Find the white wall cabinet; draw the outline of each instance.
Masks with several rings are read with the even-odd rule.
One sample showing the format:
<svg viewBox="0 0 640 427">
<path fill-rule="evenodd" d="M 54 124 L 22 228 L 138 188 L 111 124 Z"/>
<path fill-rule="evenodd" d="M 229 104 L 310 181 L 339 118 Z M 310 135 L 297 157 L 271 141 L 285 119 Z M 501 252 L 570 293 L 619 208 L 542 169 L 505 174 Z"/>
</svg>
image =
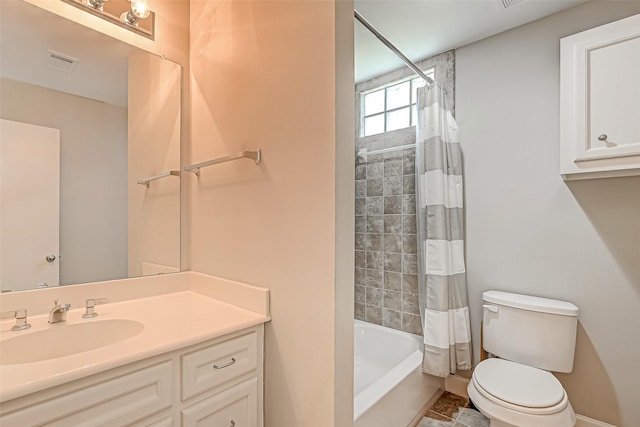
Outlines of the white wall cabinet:
<svg viewBox="0 0 640 427">
<path fill-rule="evenodd" d="M 45 426 L 104 427 L 122 426 L 141 427 L 263 427 L 263 324 L 255 327 L 182 349 L 140 361 L 0 404 L 0 426 L 5 427 Z"/>
<path fill-rule="evenodd" d="M 560 39 L 561 41 L 561 174 L 565 180 L 619 176 L 640 175 L 640 15 L 636 15 Z"/>
</svg>

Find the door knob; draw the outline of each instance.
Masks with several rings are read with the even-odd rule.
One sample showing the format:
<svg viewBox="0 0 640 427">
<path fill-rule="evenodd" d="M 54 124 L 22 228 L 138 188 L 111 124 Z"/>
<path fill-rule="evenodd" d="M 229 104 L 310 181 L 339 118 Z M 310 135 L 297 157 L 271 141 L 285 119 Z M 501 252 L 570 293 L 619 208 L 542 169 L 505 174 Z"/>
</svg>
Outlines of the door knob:
<svg viewBox="0 0 640 427">
<path fill-rule="evenodd" d="M 45 257 L 46 261 L 50 263 L 56 260 L 56 256 L 54 255 L 49 255 Z"/>
</svg>

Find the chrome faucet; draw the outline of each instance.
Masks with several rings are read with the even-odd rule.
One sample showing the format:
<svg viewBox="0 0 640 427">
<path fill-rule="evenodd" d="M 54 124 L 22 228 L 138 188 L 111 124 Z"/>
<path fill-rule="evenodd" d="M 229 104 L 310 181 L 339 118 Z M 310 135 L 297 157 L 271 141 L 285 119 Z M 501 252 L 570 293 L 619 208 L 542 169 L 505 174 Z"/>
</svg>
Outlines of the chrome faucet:
<svg viewBox="0 0 640 427">
<path fill-rule="evenodd" d="M 66 321 L 66 315 L 70 308 L 70 304 L 59 304 L 57 299 L 54 302 L 54 307 L 50 310 L 48 323 L 52 324 Z"/>
<path fill-rule="evenodd" d="M 24 308 L 18 308 L 18 309 L 11 311 L 0 313 L 0 318 L 4 319 L 5 318 L 15 317 L 16 323 L 11 329 L 11 331 L 19 331 L 27 329 L 32 326 L 27 322 L 27 310 Z"/>
</svg>

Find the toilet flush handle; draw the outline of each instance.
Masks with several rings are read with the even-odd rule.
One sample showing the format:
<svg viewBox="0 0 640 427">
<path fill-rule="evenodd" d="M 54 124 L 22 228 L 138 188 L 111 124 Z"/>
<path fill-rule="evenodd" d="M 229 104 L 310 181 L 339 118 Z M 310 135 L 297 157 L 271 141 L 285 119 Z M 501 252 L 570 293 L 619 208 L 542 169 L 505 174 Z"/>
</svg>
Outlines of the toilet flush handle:
<svg viewBox="0 0 640 427">
<path fill-rule="evenodd" d="M 484 304 L 482 308 L 490 311 L 494 313 L 497 313 L 498 311 L 498 307 L 494 305 Z"/>
</svg>

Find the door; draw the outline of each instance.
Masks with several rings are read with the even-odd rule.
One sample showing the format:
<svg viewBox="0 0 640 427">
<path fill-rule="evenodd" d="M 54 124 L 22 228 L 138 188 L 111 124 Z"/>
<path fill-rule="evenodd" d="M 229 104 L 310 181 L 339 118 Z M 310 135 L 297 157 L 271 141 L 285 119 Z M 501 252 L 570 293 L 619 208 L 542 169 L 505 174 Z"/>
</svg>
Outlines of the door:
<svg viewBox="0 0 640 427">
<path fill-rule="evenodd" d="M 39 286 L 59 286 L 59 220 L 60 180 L 60 130 L 6 120 L 0 120 L 0 287 L 1 291 L 33 289 Z"/>
</svg>

